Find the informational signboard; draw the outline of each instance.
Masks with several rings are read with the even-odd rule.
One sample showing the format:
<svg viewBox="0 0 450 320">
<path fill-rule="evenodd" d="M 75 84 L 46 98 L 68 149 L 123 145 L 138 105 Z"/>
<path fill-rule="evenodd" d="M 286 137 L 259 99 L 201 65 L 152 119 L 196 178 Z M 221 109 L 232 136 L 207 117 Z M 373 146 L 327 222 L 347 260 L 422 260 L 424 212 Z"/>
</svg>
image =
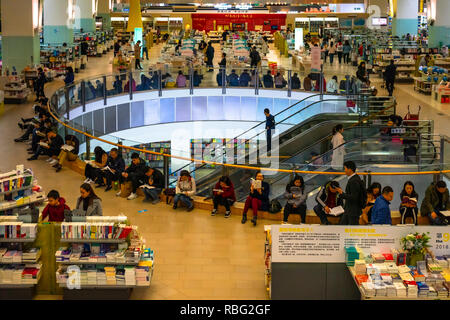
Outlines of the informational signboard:
<svg viewBox="0 0 450 320">
<path fill-rule="evenodd" d="M 295 28 L 295 50 L 299 50 L 300 48 L 304 46 L 303 28 Z"/>
<path fill-rule="evenodd" d="M 450 254 L 450 231 L 448 227 L 420 227 L 405 225 L 407 226 L 331 226 L 309 225 L 272 225 L 271 229 L 272 241 L 272 262 L 322 263 L 345 263 L 345 248 L 351 246 L 358 246 L 365 254 L 385 252 L 390 252 L 391 248 L 401 249 L 400 239 L 408 234 L 417 232 L 421 233 L 428 232 L 431 238 L 430 245 L 430 249 L 437 255 Z"/>
<path fill-rule="evenodd" d="M 311 50 L 311 71 L 314 72 L 320 72 L 321 68 L 321 51 L 320 47 L 312 47 Z"/>
</svg>

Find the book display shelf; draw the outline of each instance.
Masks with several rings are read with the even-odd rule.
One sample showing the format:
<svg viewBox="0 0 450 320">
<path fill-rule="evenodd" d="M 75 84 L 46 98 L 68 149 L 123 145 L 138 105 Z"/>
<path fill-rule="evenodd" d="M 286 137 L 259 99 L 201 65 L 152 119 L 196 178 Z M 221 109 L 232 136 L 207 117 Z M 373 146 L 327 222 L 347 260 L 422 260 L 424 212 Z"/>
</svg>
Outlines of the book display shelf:
<svg viewBox="0 0 450 320">
<path fill-rule="evenodd" d="M 35 242 L 38 230 L 37 224 L 24 223 L 20 221 L 14 220 L 14 217 L 0 217 L 0 299 L 32 299 L 36 287 L 40 280 L 42 272 L 41 273 L 42 264 L 40 261 L 41 249 L 35 246 Z"/>
<path fill-rule="evenodd" d="M 144 240 L 139 236 L 136 226 L 129 225 L 123 216 L 114 217 L 87 217 L 85 222 L 61 223 L 60 227 L 61 235 L 60 241 L 61 247 L 56 251 L 55 256 L 57 266 L 56 275 L 56 281 L 59 287 L 63 289 L 64 299 L 128 299 L 133 288 L 150 286 L 154 265 L 154 254 L 152 250 L 144 247 Z"/>
<path fill-rule="evenodd" d="M 37 222 L 37 215 L 31 219 L 32 213 L 36 213 L 36 207 L 40 204 L 45 201 L 45 194 L 41 188 L 42 187 L 37 186 L 37 182 L 30 169 L 24 169 L 23 165 L 18 165 L 16 169 L 9 172 L 0 174 L 0 215 L 29 215 L 30 221 L 27 222 Z"/>
<path fill-rule="evenodd" d="M 423 261 L 418 261 L 416 266 L 409 266 L 405 264 L 406 260 L 406 254 L 393 249 L 388 253 L 374 253 L 365 257 L 358 248 L 352 247 L 347 248 L 346 262 L 348 269 L 360 292 L 362 300 L 450 300 L 449 296 L 450 280 L 449 257 L 441 256 L 434 259 L 430 257 Z"/>
<path fill-rule="evenodd" d="M 25 103 L 28 97 L 31 92 L 26 83 L 24 78 L 19 76 L 11 76 L 5 84 L 3 89 L 4 93 L 4 103 L 9 104 L 16 104 Z"/>
</svg>

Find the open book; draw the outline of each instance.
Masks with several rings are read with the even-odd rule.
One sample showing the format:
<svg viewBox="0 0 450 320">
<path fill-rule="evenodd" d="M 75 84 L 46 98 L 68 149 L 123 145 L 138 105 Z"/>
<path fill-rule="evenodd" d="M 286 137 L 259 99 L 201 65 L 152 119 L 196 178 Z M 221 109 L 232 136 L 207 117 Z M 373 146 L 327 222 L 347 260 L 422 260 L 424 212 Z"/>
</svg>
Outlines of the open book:
<svg viewBox="0 0 450 320">
<path fill-rule="evenodd" d="M 338 216 L 344 213 L 344 208 L 343 210 L 342 206 L 338 206 L 330 209 L 330 213 L 329 214 L 334 216 Z"/>
<path fill-rule="evenodd" d="M 251 181 L 252 185 L 254 189 L 261 189 L 262 187 L 262 181 L 260 180 L 256 180 L 252 178 Z"/>
<path fill-rule="evenodd" d="M 213 189 L 213 192 L 223 192 L 223 190 L 221 189 Z"/>
<path fill-rule="evenodd" d="M 49 147 L 49 145 L 47 143 L 43 142 L 39 142 L 39 145 L 45 147 Z"/>
<path fill-rule="evenodd" d="M 46 137 L 46 134 L 40 131 L 36 131 L 36 133 L 37 135 L 42 137 Z"/>
<path fill-rule="evenodd" d="M 145 185 L 141 185 L 140 188 L 151 189 L 155 189 L 155 187 L 153 186 L 147 185 L 149 184 L 143 184 Z"/>
<path fill-rule="evenodd" d="M 91 166 L 95 168 L 99 168 L 99 166 L 94 162 L 96 161 L 90 160 L 85 160 L 86 163 L 91 165 Z"/>
<path fill-rule="evenodd" d="M 449 217 L 450 215 L 450 211 L 440 211 L 440 213 L 447 217 Z"/>
<path fill-rule="evenodd" d="M 114 173 L 110 167 L 108 166 L 106 166 L 100 170 L 105 171 L 107 170 L 111 172 L 112 173 Z"/>
<path fill-rule="evenodd" d="M 75 149 L 73 148 L 75 147 L 65 144 L 60 148 L 63 150 L 70 152 Z"/>
</svg>

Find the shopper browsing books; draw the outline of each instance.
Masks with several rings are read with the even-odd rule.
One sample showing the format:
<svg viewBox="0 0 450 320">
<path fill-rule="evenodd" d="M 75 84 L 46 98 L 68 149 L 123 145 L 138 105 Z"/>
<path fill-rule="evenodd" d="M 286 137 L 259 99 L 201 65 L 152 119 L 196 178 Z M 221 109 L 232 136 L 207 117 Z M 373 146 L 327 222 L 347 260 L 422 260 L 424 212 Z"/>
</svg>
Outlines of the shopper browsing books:
<svg viewBox="0 0 450 320">
<path fill-rule="evenodd" d="M 371 220 L 372 209 L 374 205 L 376 200 L 381 194 L 382 188 L 381 184 L 377 182 L 373 182 L 367 190 L 367 199 L 365 208 L 363 208 L 361 217 L 360 218 L 360 224 L 369 224 Z"/>
<path fill-rule="evenodd" d="M 147 168 L 145 160 L 141 159 L 138 153 L 133 153 L 131 157 L 132 161 L 131 165 L 122 173 L 120 179 L 120 183 L 131 181 L 132 185 L 132 193 L 128 196 L 127 200 L 132 200 L 138 198 L 136 193 L 138 187 L 144 184 L 147 179 L 145 175 Z M 121 196 L 121 190 L 115 195 L 117 196 Z"/>
<path fill-rule="evenodd" d="M 141 186 L 145 195 L 145 201 L 152 201 L 152 204 L 156 204 L 160 202 L 159 196 L 165 186 L 165 182 L 164 175 L 157 169 L 152 168 L 148 167 L 145 174 L 147 178 L 147 183 Z"/>
<path fill-rule="evenodd" d="M 65 138 L 65 145 L 62 146 L 60 154 L 58 156 L 58 163 L 54 165 L 54 167 L 56 169 L 56 173 L 57 172 L 61 171 L 63 164 L 66 160 L 70 161 L 74 161 L 78 158 L 79 148 L 79 141 L 77 137 L 73 135 L 67 135 Z"/>
<path fill-rule="evenodd" d="M 27 160 L 31 161 L 37 159 L 39 155 L 46 155 L 50 157 L 51 158 L 54 156 L 58 156 L 61 150 L 61 148 L 64 143 L 62 137 L 59 135 L 54 131 L 51 131 L 47 133 L 47 142 L 41 142 L 33 156 L 27 159 Z"/>
<path fill-rule="evenodd" d="M 400 195 L 401 202 L 399 210 L 401 215 L 401 224 L 405 224 L 407 218 L 412 218 L 414 224 L 417 225 L 418 223 L 417 217 L 418 215 L 418 195 L 415 190 L 414 184 L 410 181 L 406 181 Z"/>
<path fill-rule="evenodd" d="M 290 214 L 300 214 L 301 219 L 301 223 L 306 223 L 306 203 L 307 195 L 305 191 L 304 179 L 300 176 L 295 176 L 293 180 L 286 186 L 286 190 L 283 196 L 288 200 L 284 208 L 284 212 L 283 223 L 287 223 Z"/>
<path fill-rule="evenodd" d="M 343 200 L 337 191 L 340 186 L 337 181 L 328 182 L 321 188 L 316 197 L 316 202 L 318 203 L 313 209 L 317 216 L 320 218 L 321 224 L 330 225 L 326 215 L 332 215 L 336 216 L 341 214 L 344 212 L 343 207 Z"/>
<path fill-rule="evenodd" d="M 105 192 L 106 192 L 112 189 L 112 182 L 120 180 L 121 175 L 125 168 L 125 163 L 123 159 L 119 154 L 118 148 L 111 148 L 109 156 L 106 165 L 101 171 L 101 181 L 106 180 L 106 185 Z"/>
<path fill-rule="evenodd" d="M 80 188 L 80 192 L 81 196 L 77 199 L 76 209 L 72 211 L 72 216 L 102 216 L 102 205 L 101 200 L 95 193 L 91 185 L 87 183 L 83 183 Z"/>
<path fill-rule="evenodd" d="M 364 185 L 361 179 L 356 173 L 356 164 L 352 161 L 346 161 L 344 164 L 345 175 L 346 174 L 348 178 L 348 181 L 346 186 L 345 193 L 341 188 L 337 188 L 338 193 L 340 194 L 345 201 L 344 212 L 341 217 L 340 222 L 341 225 L 359 225 L 359 218 L 362 213 L 362 208 L 364 208 L 367 200 L 367 197 Z"/>
<path fill-rule="evenodd" d="M 231 217 L 231 211 L 230 207 L 233 205 L 236 200 L 234 189 L 234 185 L 233 184 L 228 176 L 222 176 L 216 184 L 213 190 L 213 200 L 214 208 L 210 215 L 214 216 L 217 212 L 218 206 L 220 205 L 225 206 L 226 211 L 225 218 Z"/>
<path fill-rule="evenodd" d="M 268 183 L 264 181 L 264 177 L 262 173 L 258 172 L 255 178 L 251 180 L 250 193 L 246 200 L 244 207 L 242 220 L 242 224 L 245 224 L 247 220 L 247 212 L 251 207 L 253 211 L 253 219 L 251 220 L 254 226 L 256 226 L 258 209 L 259 210 L 267 211 L 269 207 L 269 199 L 270 187 Z"/>
<path fill-rule="evenodd" d="M 55 190 L 51 190 L 47 195 L 48 203 L 44 209 L 42 213 L 42 222 L 48 217 L 48 222 L 63 222 L 65 215 L 65 210 L 70 211 L 70 208 L 67 206 L 64 198 L 60 197 L 59 192 Z"/>
<path fill-rule="evenodd" d="M 173 200 L 174 202 L 173 209 L 177 209 L 179 201 L 183 202 L 187 207 L 189 212 L 193 210 L 194 206 L 193 201 L 191 197 L 195 195 L 196 191 L 196 183 L 194 178 L 190 174 L 187 170 L 182 170 L 178 179 L 176 186 L 176 193 Z"/>
<path fill-rule="evenodd" d="M 273 88 L 274 85 L 274 81 L 270 70 L 268 70 L 266 74 L 266 75 L 263 76 L 263 83 L 265 88 Z"/>
<path fill-rule="evenodd" d="M 392 224 L 390 207 L 389 206 L 393 198 L 394 194 L 392 187 L 388 186 L 385 186 L 382 191 L 382 194 L 376 200 L 372 210 L 371 220 L 371 224 Z"/>
<path fill-rule="evenodd" d="M 422 216 L 428 216 L 431 225 L 447 225 L 448 223 L 447 217 L 440 212 L 450 210 L 450 205 L 449 192 L 446 183 L 443 181 L 438 181 L 437 184 L 433 183 L 427 188 L 424 199 L 421 205 L 420 211 Z"/>
<path fill-rule="evenodd" d="M 99 182 L 101 175 L 101 169 L 105 167 L 108 159 L 108 156 L 106 152 L 99 146 L 98 146 L 94 148 L 94 153 L 95 157 L 93 161 L 87 161 L 87 163 L 85 169 L 85 175 L 86 179 L 83 183 L 93 183 L 98 182 L 99 186 L 104 182 L 100 181 Z"/>
</svg>

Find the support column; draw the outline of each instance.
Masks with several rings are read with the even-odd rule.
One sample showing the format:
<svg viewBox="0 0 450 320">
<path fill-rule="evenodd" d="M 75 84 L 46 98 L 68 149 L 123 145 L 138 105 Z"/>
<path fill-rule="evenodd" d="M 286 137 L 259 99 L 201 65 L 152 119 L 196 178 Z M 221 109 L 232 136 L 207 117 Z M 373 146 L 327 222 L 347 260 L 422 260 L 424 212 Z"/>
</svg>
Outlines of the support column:
<svg viewBox="0 0 450 320">
<path fill-rule="evenodd" d="M 79 30 L 83 29 L 83 32 L 95 32 L 96 29 L 95 24 L 95 17 L 97 9 L 96 0 L 76 0 L 75 20 L 74 29 Z"/>
<path fill-rule="evenodd" d="M 450 21 L 449 17 L 450 11 L 450 0 L 436 0 L 435 21 L 433 26 L 429 26 L 429 41 L 428 46 L 431 48 L 442 47 L 440 46 L 444 45 L 450 46 Z"/>
<path fill-rule="evenodd" d="M 73 43 L 73 23 L 74 13 L 73 0 L 44 0 L 44 31 L 43 35 L 44 39 L 44 44 L 60 45 L 64 43 L 71 44 Z"/>
<path fill-rule="evenodd" d="M 1 0 L 1 7 L 2 42 L 3 68 L 4 71 L 6 66 L 10 71 L 14 66 L 19 73 L 28 65 L 40 64 L 40 56 L 39 29 L 41 18 L 39 4 L 39 0 L 17 0 L 13 1 L 7 0 Z"/>
<path fill-rule="evenodd" d="M 417 35 L 418 29 L 418 1 L 404 0 L 397 0 L 394 8 L 395 16 L 392 22 L 392 34 L 401 37 L 409 33 L 411 35 Z"/>
<path fill-rule="evenodd" d="M 103 30 L 110 30 L 111 28 L 111 13 L 112 7 L 111 0 L 98 0 L 98 10 L 97 17 L 101 17 L 103 20 Z"/>
<path fill-rule="evenodd" d="M 140 2 L 139 0 L 130 0 L 129 20 L 128 23 L 127 32 L 134 32 L 134 43 L 136 43 L 139 39 L 142 43 L 142 35 L 143 27 Z"/>
</svg>

